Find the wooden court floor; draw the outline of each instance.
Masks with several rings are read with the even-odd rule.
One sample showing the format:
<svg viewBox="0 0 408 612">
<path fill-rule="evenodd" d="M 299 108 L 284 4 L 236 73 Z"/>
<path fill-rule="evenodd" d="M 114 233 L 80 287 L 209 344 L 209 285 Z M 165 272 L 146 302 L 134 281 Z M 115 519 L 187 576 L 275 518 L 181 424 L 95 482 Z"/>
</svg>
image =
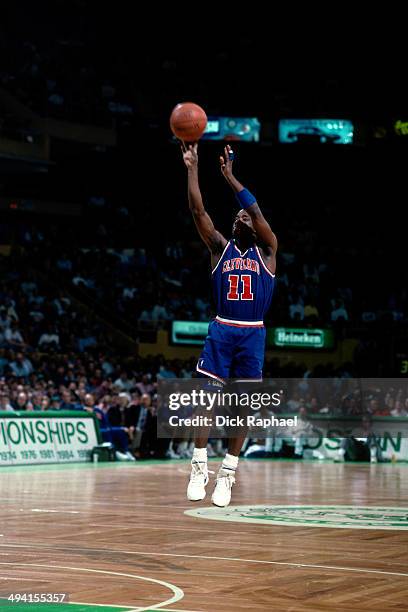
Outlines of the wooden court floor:
<svg viewBox="0 0 408 612">
<path fill-rule="evenodd" d="M 408 610 L 408 518 L 404 526 L 404 510 L 408 505 L 408 464 L 354 464 L 261 460 L 241 461 L 233 498 L 233 506 L 305 505 L 364 506 L 396 509 L 400 514 L 398 526 L 386 529 L 336 528 L 279 524 L 266 520 L 255 523 L 223 521 L 185 515 L 185 509 L 210 508 L 211 487 L 205 501 L 192 504 L 185 500 L 185 490 L 189 469 L 187 462 L 14 467 L 0 469 L 0 598 L 12 593 L 68 593 L 70 602 L 92 605 L 21 606 L 25 610 L 88 612 L 96 610 L 106 612 L 108 604 L 113 612 L 152 609 L 214 612 L 277 611 Z M 21 609 L 2 599 L 0 605 L 3 611 Z"/>
</svg>

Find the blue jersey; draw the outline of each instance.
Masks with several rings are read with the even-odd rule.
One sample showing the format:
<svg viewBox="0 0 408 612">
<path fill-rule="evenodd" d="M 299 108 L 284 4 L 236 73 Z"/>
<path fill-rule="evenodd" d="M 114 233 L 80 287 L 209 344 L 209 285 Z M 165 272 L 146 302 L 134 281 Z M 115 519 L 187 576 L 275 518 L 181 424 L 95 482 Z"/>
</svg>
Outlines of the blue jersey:
<svg viewBox="0 0 408 612">
<path fill-rule="evenodd" d="M 229 240 L 224 250 L 219 261 L 212 272 L 213 287 L 217 309 L 217 320 L 230 321 L 236 325 L 248 323 L 263 324 L 264 317 L 270 306 L 276 276 L 269 271 L 264 262 L 257 246 L 251 247 L 242 254 L 233 240 Z"/>
</svg>

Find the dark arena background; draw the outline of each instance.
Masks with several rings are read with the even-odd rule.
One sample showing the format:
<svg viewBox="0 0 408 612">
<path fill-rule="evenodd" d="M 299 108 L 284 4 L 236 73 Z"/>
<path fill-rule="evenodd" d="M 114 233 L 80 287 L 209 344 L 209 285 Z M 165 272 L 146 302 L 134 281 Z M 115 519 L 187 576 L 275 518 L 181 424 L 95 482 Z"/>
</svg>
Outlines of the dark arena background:
<svg viewBox="0 0 408 612">
<path fill-rule="evenodd" d="M 263 23 L 212 27 L 211 9 L 200 26 L 157 29 L 132 16 L 132 7 L 99 5 L 85 0 L 12 3 L 0 21 L 0 611 L 10 612 L 126 612 L 148 610 L 179 612 L 407 610 L 408 480 L 408 278 L 406 260 L 407 228 L 404 220 L 408 135 L 408 98 L 401 74 L 391 61 L 385 70 L 373 47 L 347 61 L 328 44 L 332 35 L 325 29 L 315 49 L 300 42 L 300 34 Z M 230 507 L 213 506 L 210 499 L 215 477 L 211 472 L 206 499 L 191 503 L 186 497 L 194 449 L 194 430 L 158 434 L 157 423 L 163 413 L 163 383 L 196 384 L 196 367 L 215 309 L 211 288 L 210 256 L 197 231 L 187 203 L 187 173 L 181 149 L 169 127 L 169 116 L 176 104 L 187 101 L 198 103 L 208 115 L 207 129 L 198 145 L 200 185 L 206 210 L 227 240 L 239 207 L 220 171 L 219 157 L 228 143 L 234 149 L 234 174 L 253 192 L 279 243 L 273 301 L 266 317 L 265 388 L 282 389 L 280 405 L 265 412 L 279 419 L 281 430 L 248 432 L 240 457 Z M 210 471 L 216 474 L 228 448 L 228 434 L 221 427 L 207 445 Z"/>
</svg>

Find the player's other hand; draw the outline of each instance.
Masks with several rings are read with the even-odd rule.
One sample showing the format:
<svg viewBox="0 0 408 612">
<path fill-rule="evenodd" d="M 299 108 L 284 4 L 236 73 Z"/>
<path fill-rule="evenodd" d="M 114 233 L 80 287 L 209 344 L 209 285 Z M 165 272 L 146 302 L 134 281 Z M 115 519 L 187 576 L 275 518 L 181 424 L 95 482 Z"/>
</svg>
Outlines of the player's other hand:
<svg viewBox="0 0 408 612">
<path fill-rule="evenodd" d="M 180 143 L 182 148 L 183 158 L 185 164 L 188 169 L 190 169 L 198 166 L 198 144 L 196 143 L 188 145 L 182 141 Z"/>
<path fill-rule="evenodd" d="M 220 156 L 220 161 L 221 171 L 224 177 L 228 179 L 232 176 L 232 167 L 234 155 L 231 147 L 228 144 L 224 149 L 224 156 Z"/>
</svg>

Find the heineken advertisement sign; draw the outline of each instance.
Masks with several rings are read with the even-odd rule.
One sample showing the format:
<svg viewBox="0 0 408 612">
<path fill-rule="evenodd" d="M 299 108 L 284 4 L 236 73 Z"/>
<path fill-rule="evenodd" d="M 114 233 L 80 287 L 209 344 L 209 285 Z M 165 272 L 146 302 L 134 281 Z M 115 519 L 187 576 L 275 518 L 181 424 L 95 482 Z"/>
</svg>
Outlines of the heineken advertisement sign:
<svg viewBox="0 0 408 612">
<path fill-rule="evenodd" d="M 0 412 L 0 465 L 16 465 L 46 463 L 79 462 L 89 460 L 89 451 L 100 442 L 99 427 L 95 417 L 91 414 L 80 411 L 61 412 L 57 411 L 39 412 L 31 411 L 26 413 L 18 412 Z"/>
<path fill-rule="evenodd" d="M 334 346 L 334 337 L 333 330 L 327 329 L 290 328 L 282 327 L 270 328 L 267 333 L 267 344 L 271 347 L 293 348 L 314 349 L 332 349 Z"/>
<path fill-rule="evenodd" d="M 267 344 L 268 348 L 274 347 L 281 348 L 320 349 L 330 349 L 334 348 L 334 334 L 332 329 L 318 329 L 277 327 L 267 329 Z M 202 346 L 208 333 L 208 322 L 190 321 L 176 321 L 172 321 L 171 338 L 172 344 L 177 345 Z"/>
<path fill-rule="evenodd" d="M 231 506 L 224 508 L 215 508 L 207 507 L 184 511 L 186 515 L 197 518 L 236 522 L 261 524 L 265 526 L 311 527 L 353 529 L 408 530 L 408 507 L 375 506 L 325 505 L 254 505 L 250 506 Z"/>
<path fill-rule="evenodd" d="M 189 321 L 172 321 L 171 341 L 173 344 L 184 345 L 203 345 L 208 332 L 209 322 Z"/>
</svg>

